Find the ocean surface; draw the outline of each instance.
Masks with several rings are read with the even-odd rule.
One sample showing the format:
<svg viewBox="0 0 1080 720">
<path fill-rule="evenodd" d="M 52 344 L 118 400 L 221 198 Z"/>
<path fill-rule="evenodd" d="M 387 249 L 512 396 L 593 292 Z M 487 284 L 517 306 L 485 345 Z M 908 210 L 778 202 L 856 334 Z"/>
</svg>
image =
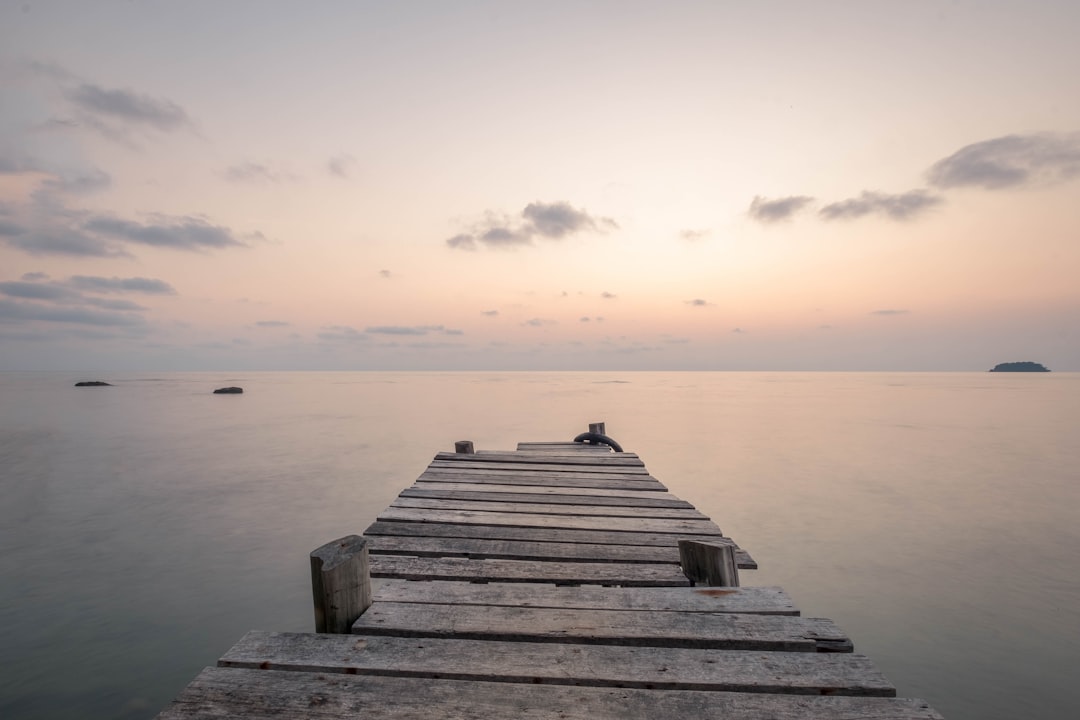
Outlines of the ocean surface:
<svg viewBox="0 0 1080 720">
<path fill-rule="evenodd" d="M 248 630 L 312 631 L 308 552 L 331 539 L 362 531 L 426 466 L 435 453 L 467 438 L 479 449 L 512 449 L 521 440 L 567 440 L 599 420 L 626 449 L 639 453 L 655 477 L 710 516 L 760 562 L 760 571 L 743 571 L 744 584 L 782 584 L 807 616 L 832 617 L 898 687 L 901 695 L 925 698 L 949 720 L 1076 717 L 1080 696 L 1080 374 L 886 373 L 187 373 L 108 376 L 0 372 L 0 718 L 149 719 Z M 227 384 L 244 386 L 243 396 L 214 396 L 210 391 Z M 73 388 L 84 379 L 108 379 L 115 387 Z"/>
</svg>

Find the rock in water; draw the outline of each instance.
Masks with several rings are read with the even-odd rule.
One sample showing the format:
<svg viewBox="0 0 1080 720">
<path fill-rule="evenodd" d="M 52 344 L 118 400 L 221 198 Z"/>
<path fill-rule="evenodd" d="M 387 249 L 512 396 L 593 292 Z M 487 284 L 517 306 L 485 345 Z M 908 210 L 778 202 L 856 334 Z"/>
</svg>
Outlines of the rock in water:
<svg viewBox="0 0 1080 720">
<path fill-rule="evenodd" d="M 75 384 L 75 387 L 96 387 L 111 386 L 111 384 L 107 382 L 103 381 L 80 381 Z"/>
<path fill-rule="evenodd" d="M 1049 369 L 1039 363 L 1028 361 L 1014 362 L 1000 363 L 990 370 L 990 372 L 1049 372 Z"/>
<path fill-rule="evenodd" d="M 225 387 L 217 389 L 212 392 L 215 394 L 242 394 L 244 390 L 240 387 L 233 386 L 231 387 Z"/>
</svg>

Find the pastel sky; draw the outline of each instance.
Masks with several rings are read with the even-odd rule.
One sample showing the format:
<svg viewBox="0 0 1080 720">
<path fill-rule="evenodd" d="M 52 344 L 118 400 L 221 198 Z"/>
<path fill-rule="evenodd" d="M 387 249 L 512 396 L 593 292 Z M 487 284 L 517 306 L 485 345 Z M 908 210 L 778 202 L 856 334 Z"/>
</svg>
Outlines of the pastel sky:
<svg viewBox="0 0 1080 720">
<path fill-rule="evenodd" d="M 223 369 L 521 369 L 984 370 L 998 362 L 1035 359 L 1058 371 L 1080 368 L 1080 3 L 1027 1 L 545 2 L 44 2 L 0 0 L 0 369 L 133 371 Z"/>
</svg>

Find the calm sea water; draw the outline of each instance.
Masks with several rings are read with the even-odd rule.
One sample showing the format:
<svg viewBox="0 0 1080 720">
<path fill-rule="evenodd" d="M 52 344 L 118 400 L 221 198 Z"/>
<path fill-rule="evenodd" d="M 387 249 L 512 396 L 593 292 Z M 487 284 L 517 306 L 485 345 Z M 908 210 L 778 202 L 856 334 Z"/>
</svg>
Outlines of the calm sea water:
<svg viewBox="0 0 1080 720">
<path fill-rule="evenodd" d="M 150 718 L 192 678 L 250 629 L 312 630 L 307 552 L 329 540 L 362 530 L 441 451 L 466 438 L 482 449 L 510 449 L 520 440 L 569 439 L 597 420 L 674 492 L 694 503 L 756 557 L 763 569 L 744 573 L 744 583 L 784 585 L 805 613 L 836 619 L 906 696 L 927 698 L 948 720 L 1072 717 L 1080 703 L 1080 374 L 622 373 L 212 373 L 109 377 L 115 387 L 76 389 L 76 375 L 0 372 L 0 718 Z M 246 388 L 243 396 L 213 396 L 212 388 L 235 384 Z"/>
</svg>

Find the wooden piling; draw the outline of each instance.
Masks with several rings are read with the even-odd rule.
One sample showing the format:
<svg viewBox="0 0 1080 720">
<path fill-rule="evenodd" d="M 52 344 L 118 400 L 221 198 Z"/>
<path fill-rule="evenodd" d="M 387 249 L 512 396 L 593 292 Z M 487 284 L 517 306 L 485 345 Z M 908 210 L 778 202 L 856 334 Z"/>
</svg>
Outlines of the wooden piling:
<svg viewBox="0 0 1080 720">
<path fill-rule="evenodd" d="M 353 624 L 372 603 L 368 552 L 366 539 L 357 535 L 349 535 L 321 546 L 310 554 L 316 633 L 349 633 Z"/>
<path fill-rule="evenodd" d="M 686 577 L 695 585 L 702 585 L 720 587 L 736 587 L 740 586 L 734 548 L 731 544 L 707 542 L 692 540 L 680 539 L 678 543 L 681 566 Z"/>
<path fill-rule="evenodd" d="M 472 441 L 457 441 L 455 444 L 455 454 L 475 454 L 474 446 Z"/>
<path fill-rule="evenodd" d="M 589 432 L 594 433 L 601 435 L 606 435 L 606 424 L 603 422 L 596 423 L 589 423 Z"/>
</svg>

